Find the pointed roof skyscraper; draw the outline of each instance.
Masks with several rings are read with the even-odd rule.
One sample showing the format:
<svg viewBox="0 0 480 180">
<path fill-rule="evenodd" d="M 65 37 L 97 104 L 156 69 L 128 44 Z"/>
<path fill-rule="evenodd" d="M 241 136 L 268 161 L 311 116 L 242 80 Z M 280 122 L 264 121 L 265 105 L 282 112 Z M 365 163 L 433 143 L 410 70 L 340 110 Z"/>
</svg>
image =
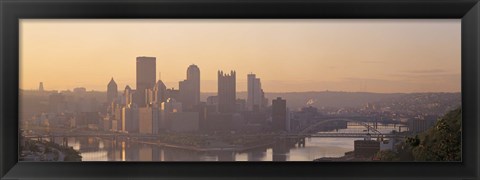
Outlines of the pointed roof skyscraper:
<svg viewBox="0 0 480 180">
<path fill-rule="evenodd" d="M 113 76 L 107 86 L 107 103 L 111 103 L 112 102 L 117 98 L 118 94 L 118 87 L 116 83 L 113 78 Z"/>
</svg>

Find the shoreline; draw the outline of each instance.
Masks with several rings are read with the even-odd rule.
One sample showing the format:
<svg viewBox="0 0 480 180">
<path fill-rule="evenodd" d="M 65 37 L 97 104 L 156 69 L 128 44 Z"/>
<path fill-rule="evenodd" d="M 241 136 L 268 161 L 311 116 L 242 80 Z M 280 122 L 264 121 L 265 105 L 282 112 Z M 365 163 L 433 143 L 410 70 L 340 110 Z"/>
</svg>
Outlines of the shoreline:
<svg viewBox="0 0 480 180">
<path fill-rule="evenodd" d="M 256 145 L 248 146 L 235 146 L 215 147 L 198 147 L 190 146 L 180 145 L 169 143 L 159 143 L 144 141 L 136 141 L 132 140 L 132 142 L 140 143 L 143 144 L 154 145 L 162 147 L 174 148 L 179 149 L 194 151 L 204 152 L 225 151 L 229 151 L 240 152 L 252 149 L 269 146 L 274 144 L 275 142 L 264 143 Z"/>
</svg>

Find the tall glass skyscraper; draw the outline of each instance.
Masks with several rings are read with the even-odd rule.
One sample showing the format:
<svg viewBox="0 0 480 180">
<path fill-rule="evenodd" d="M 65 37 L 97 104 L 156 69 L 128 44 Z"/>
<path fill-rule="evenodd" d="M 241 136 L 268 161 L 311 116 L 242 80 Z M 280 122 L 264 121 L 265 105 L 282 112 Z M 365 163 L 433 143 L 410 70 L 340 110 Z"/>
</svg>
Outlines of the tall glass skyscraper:
<svg viewBox="0 0 480 180">
<path fill-rule="evenodd" d="M 261 83 L 259 78 L 258 77 L 257 79 L 255 74 L 248 74 L 247 77 L 247 94 L 248 92 L 247 99 L 247 106 L 249 110 L 255 110 L 255 109 L 259 110 L 259 109 L 263 108 L 263 102 L 265 98 L 261 87 Z"/>
<path fill-rule="evenodd" d="M 140 107 L 144 107 L 147 105 L 146 92 L 147 89 L 151 89 L 154 87 L 156 80 L 156 58 L 154 57 L 147 57 L 141 56 L 143 57 L 137 57 L 136 60 L 136 90 L 135 94 L 134 103 L 138 105 Z"/>
</svg>

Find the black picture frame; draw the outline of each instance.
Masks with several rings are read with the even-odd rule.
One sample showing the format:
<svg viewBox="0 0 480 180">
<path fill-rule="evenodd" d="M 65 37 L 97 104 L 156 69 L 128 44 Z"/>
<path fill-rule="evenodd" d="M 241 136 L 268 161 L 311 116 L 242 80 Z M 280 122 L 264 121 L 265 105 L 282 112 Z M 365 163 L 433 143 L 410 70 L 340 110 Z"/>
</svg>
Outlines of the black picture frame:
<svg viewBox="0 0 480 180">
<path fill-rule="evenodd" d="M 0 73 L 0 179 L 119 179 L 141 179 L 145 178 L 164 179 L 283 179 L 458 179 L 479 179 L 480 147 L 479 139 L 480 91 L 479 75 L 480 63 L 480 6 L 477 0 L 242 0 L 144 0 L 138 1 L 128 0 L 0 0 L 0 20 L 1 48 Z M 288 19 L 337 18 L 359 19 L 363 18 L 384 19 L 461 19 L 462 45 L 461 55 L 462 61 L 462 115 L 463 119 L 462 140 L 462 162 L 323 162 L 319 163 L 309 162 L 202 162 L 195 163 L 179 162 L 78 162 L 18 162 L 19 48 L 19 19 L 25 18 L 39 19 L 46 18 L 73 19 L 87 19 L 100 18 L 104 19 L 169 18 L 255 18 Z"/>
</svg>

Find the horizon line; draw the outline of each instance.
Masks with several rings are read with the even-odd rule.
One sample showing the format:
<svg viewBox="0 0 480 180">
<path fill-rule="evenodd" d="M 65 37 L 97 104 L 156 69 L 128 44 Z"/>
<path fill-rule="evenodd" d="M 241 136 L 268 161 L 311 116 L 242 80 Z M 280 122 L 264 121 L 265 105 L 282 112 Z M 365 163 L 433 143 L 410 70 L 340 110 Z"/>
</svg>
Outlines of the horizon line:
<svg viewBox="0 0 480 180">
<path fill-rule="evenodd" d="M 283 93 L 311 93 L 326 92 L 330 92 L 351 93 L 366 93 L 385 94 L 405 94 L 426 93 L 462 93 L 462 91 L 426 91 L 406 92 L 383 92 L 363 91 L 352 91 L 332 90 L 322 90 L 314 91 L 316 90 L 312 90 L 310 91 L 298 91 L 278 92 L 264 92 L 265 94 L 270 93 L 268 94 Z M 54 91 L 61 92 L 59 93 L 66 91 L 73 92 L 73 90 L 67 89 L 65 90 L 44 90 L 44 92 L 49 92 Z M 19 88 L 20 91 L 40 91 L 37 89 L 21 89 Z M 93 89 L 85 92 L 101 92 L 105 93 L 108 91 L 101 91 Z M 219 93 L 217 92 L 202 92 L 202 90 L 200 93 L 208 94 L 215 93 Z M 236 91 L 236 93 L 247 93 L 247 91 Z M 180 89 L 176 89 L 174 90 L 178 90 Z M 121 90 L 118 91 L 121 92 Z"/>
</svg>

